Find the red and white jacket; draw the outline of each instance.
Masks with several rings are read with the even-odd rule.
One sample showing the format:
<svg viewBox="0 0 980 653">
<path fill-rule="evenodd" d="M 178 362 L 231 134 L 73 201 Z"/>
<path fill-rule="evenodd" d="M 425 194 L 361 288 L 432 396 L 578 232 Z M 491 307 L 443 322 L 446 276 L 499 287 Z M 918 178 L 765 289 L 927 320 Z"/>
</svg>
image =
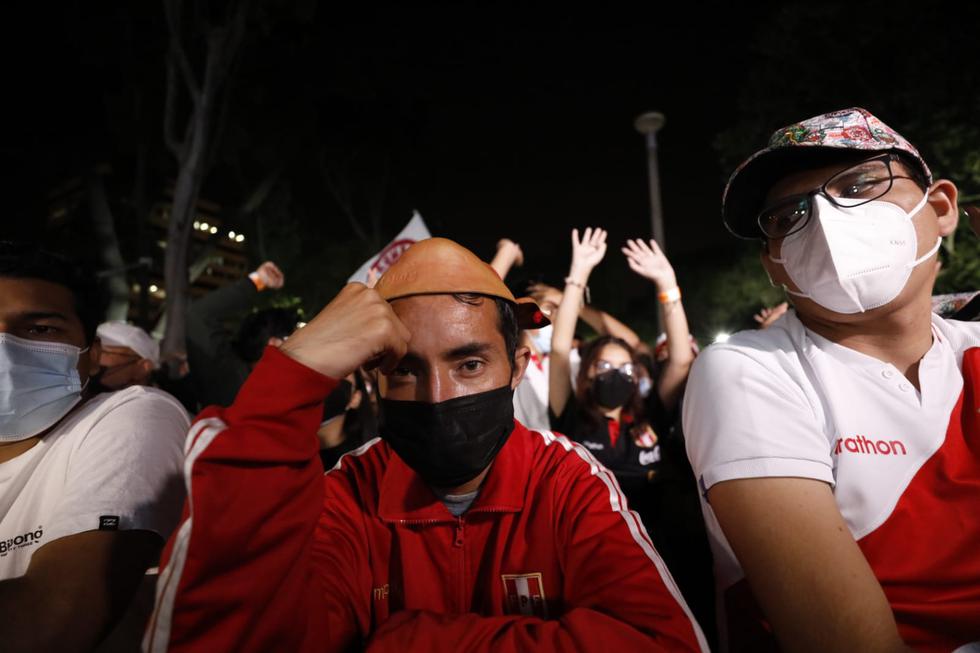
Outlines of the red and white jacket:
<svg viewBox="0 0 980 653">
<path fill-rule="evenodd" d="M 362 647 L 374 651 L 658 650 L 669 651 L 708 650 L 703 636 L 635 513 L 630 512 L 613 476 L 584 449 L 561 436 L 529 431 L 519 424 L 495 460 L 476 501 L 462 517 L 454 518 L 423 482 L 383 441 L 375 439 L 347 455 L 324 476 L 314 434 L 321 418 L 322 400 L 337 383 L 269 348 L 230 408 L 208 408 L 192 426 L 187 440 L 185 469 L 188 497 L 182 523 L 165 548 L 155 610 L 144 641 L 146 651 L 345 651 Z"/>
</svg>

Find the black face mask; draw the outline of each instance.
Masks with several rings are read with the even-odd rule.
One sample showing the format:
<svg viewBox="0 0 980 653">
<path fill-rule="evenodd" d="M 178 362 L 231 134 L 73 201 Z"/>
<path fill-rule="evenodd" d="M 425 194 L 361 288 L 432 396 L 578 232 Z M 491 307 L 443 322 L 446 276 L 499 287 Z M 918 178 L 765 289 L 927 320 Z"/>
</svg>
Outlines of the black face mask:
<svg viewBox="0 0 980 653">
<path fill-rule="evenodd" d="M 513 389 L 508 385 L 497 389 L 456 398 L 437 403 L 410 401 L 380 400 L 379 433 L 399 456 L 431 486 L 443 488 L 457 487 L 475 478 L 489 465 L 506 442 L 514 428 L 513 415 Z"/>
<path fill-rule="evenodd" d="M 593 381 L 592 389 L 593 397 L 600 406 L 607 409 L 613 409 L 621 407 L 629 400 L 636 389 L 631 377 L 627 376 L 618 370 L 613 370 L 596 376 Z"/>
</svg>

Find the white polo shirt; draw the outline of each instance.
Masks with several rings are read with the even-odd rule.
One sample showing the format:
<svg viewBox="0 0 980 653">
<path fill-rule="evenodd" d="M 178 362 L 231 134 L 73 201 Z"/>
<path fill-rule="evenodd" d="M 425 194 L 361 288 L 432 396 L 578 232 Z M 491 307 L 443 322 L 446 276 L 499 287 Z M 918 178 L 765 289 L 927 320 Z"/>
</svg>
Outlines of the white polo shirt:
<svg viewBox="0 0 980 653">
<path fill-rule="evenodd" d="M 97 395 L 72 411 L 69 415 L 30 450 L 0 465 L 0 580 L 23 576 L 35 551 L 53 540 L 89 530 L 150 530 L 166 539 L 178 522 L 184 496 L 182 466 L 184 441 L 190 421 L 182 406 L 170 395 L 152 388 L 137 386 L 114 392 Z"/>
<path fill-rule="evenodd" d="M 760 633 L 739 632 L 759 614 L 747 591 L 743 573 L 703 494 L 714 484 L 731 479 L 766 477 L 808 477 L 830 484 L 843 517 L 888 596 L 905 642 L 927 650 L 951 650 L 980 638 L 980 394 L 980 348 L 980 328 L 980 324 L 951 321 L 932 316 L 933 344 L 919 364 L 920 394 L 894 366 L 836 344 L 806 329 L 792 310 L 766 330 L 740 332 L 723 344 L 712 345 L 695 360 L 682 411 L 688 454 L 702 490 L 702 505 L 714 554 L 720 605 L 727 614 L 719 621 L 734 649 L 745 645 Z"/>
</svg>

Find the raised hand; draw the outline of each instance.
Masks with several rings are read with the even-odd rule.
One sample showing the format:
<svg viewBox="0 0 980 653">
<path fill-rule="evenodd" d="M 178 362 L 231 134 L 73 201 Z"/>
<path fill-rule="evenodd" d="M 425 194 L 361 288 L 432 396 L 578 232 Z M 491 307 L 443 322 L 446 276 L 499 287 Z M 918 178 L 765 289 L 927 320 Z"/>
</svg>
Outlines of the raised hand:
<svg viewBox="0 0 980 653">
<path fill-rule="evenodd" d="M 262 288 L 280 289 L 284 286 L 285 278 L 283 273 L 274 262 L 266 261 L 259 266 L 255 271 L 260 281 Z"/>
<path fill-rule="evenodd" d="M 570 276 L 579 282 L 584 283 L 591 271 L 604 257 L 607 247 L 606 241 L 607 233 L 604 229 L 590 227 L 585 229 L 580 240 L 578 229 L 572 229 L 572 262 L 570 272 Z"/>
<path fill-rule="evenodd" d="M 362 365 L 369 367 L 379 366 L 384 373 L 391 372 L 407 351 L 411 333 L 397 317 L 389 305 L 376 291 L 358 283 L 350 283 L 315 317 L 304 327 L 295 332 L 280 348 L 282 352 L 310 368 L 336 379 L 342 379 Z"/>
<path fill-rule="evenodd" d="M 788 310 L 788 302 L 783 302 L 773 307 L 764 307 L 758 314 L 754 315 L 754 319 L 759 325 L 758 329 L 766 329 Z"/>
<path fill-rule="evenodd" d="M 497 242 L 497 251 L 498 255 L 505 256 L 511 261 L 513 265 L 519 267 L 523 265 L 524 259 L 523 252 L 519 244 L 507 238 L 503 238 Z"/>
<path fill-rule="evenodd" d="M 656 284 L 659 290 L 664 291 L 671 290 L 677 286 L 675 273 L 669 261 L 655 240 L 650 240 L 648 245 L 645 241 L 638 239 L 628 239 L 626 245 L 621 250 L 626 257 L 630 267 L 634 272 Z"/>
</svg>

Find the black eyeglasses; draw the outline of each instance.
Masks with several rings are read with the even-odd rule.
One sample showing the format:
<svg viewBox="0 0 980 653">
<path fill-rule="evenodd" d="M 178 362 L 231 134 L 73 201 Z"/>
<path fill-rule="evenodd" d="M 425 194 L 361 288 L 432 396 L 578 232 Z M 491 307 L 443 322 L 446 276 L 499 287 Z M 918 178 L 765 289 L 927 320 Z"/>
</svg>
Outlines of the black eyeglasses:
<svg viewBox="0 0 980 653">
<path fill-rule="evenodd" d="M 913 177 L 895 174 L 892 169 L 892 162 L 898 160 L 895 154 L 887 153 L 861 162 L 836 173 L 817 189 L 785 198 L 761 211 L 757 219 L 759 227 L 766 236 L 773 239 L 783 238 L 801 230 L 807 224 L 812 213 L 812 197 L 821 193 L 833 204 L 842 208 L 853 208 L 880 198 L 891 190 L 895 179 L 909 179 L 919 182 Z"/>
</svg>

